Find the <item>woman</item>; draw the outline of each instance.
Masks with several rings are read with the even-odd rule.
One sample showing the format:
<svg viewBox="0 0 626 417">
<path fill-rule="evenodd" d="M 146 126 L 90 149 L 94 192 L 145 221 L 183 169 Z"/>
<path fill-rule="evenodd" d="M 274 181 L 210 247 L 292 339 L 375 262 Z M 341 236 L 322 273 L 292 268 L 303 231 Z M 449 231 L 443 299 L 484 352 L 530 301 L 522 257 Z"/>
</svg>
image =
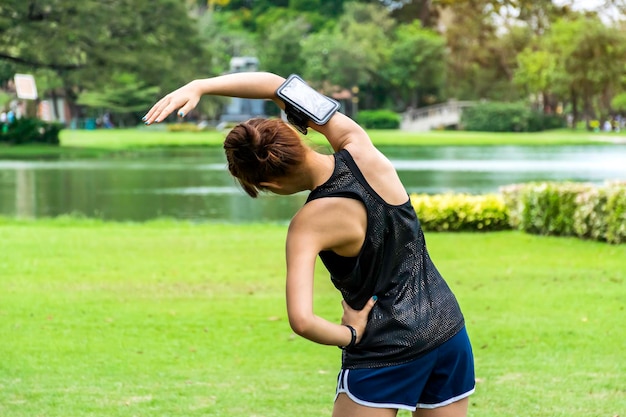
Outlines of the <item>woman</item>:
<svg viewBox="0 0 626 417">
<path fill-rule="evenodd" d="M 295 333 L 318 343 L 343 347 L 342 368 L 339 374 L 333 417 L 395 416 L 399 409 L 411 410 L 415 416 L 463 416 L 467 415 L 468 397 L 474 390 L 473 358 L 461 311 L 453 294 L 433 264 L 426 249 L 422 231 L 406 191 L 390 161 L 374 147 L 367 134 L 359 125 L 340 113 L 335 113 L 324 126 L 309 122 L 308 126 L 324 135 L 336 153 L 330 155 L 321 154 L 304 145 L 296 131 L 282 120 L 253 119 L 237 126 L 227 135 L 224 145 L 230 171 L 250 196 L 256 197 L 261 190 L 285 195 L 310 190 L 307 201 L 290 222 L 286 246 L 287 276 L 286 293 L 289 322 Z M 286 79 L 272 73 L 236 73 L 191 82 L 166 96 L 153 106 L 144 118 L 146 124 L 162 121 L 175 110 L 182 117 L 194 109 L 203 94 L 271 100 L 285 110 L 285 104 L 275 93 Z M 342 293 L 343 316 L 341 324 L 332 323 L 315 315 L 313 311 L 313 287 L 314 267 L 318 255 L 330 272 L 333 283 Z"/>
</svg>

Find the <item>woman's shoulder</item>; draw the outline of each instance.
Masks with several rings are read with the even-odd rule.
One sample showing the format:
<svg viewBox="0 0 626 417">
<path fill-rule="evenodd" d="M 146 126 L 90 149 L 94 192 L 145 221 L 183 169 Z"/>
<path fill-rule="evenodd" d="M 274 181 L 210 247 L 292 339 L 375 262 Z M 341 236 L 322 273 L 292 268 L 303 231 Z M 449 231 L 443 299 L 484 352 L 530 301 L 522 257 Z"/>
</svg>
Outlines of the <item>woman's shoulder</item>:
<svg viewBox="0 0 626 417">
<path fill-rule="evenodd" d="M 393 166 L 390 160 L 370 142 L 368 143 L 349 143 L 342 149 L 347 152 L 357 165 L 361 171 L 366 171 L 371 170 L 379 172 L 382 167 L 386 170 L 390 169 L 394 170 Z"/>
<path fill-rule="evenodd" d="M 371 147 L 348 144 L 344 149 L 349 153 L 357 167 L 369 185 L 387 204 L 396 205 L 404 204 L 407 199 L 407 193 L 399 177 L 393 164 L 385 155 L 372 145 Z"/>
</svg>

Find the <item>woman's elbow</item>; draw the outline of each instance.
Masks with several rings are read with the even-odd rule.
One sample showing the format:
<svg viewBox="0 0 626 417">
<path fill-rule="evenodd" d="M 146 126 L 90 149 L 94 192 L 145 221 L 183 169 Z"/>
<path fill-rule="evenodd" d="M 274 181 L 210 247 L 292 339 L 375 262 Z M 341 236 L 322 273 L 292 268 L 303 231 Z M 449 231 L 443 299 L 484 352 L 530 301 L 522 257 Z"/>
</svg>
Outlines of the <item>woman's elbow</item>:
<svg viewBox="0 0 626 417">
<path fill-rule="evenodd" d="M 306 315 L 302 315 L 290 314 L 289 317 L 289 323 L 292 330 L 297 334 L 304 337 L 309 333 L 312 327 L 313 316 Z"/>
</svg>

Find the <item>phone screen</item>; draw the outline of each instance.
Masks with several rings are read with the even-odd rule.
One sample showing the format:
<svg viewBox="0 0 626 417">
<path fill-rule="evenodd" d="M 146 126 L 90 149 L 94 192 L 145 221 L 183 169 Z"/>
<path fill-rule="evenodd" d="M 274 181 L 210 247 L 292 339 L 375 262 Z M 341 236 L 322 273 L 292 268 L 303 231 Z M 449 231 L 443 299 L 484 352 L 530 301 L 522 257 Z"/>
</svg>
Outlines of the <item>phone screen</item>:
<svg viewBox="0 0 626 417">
<path fill-rule="evenodd" d="M 292 75 L 284 85 L 279 89 L 278 94 L 281 98 L 285 99 L 309 114 L 316 124 L 325 124 L 339 106 L 337 102 L 321 94 L 304 82 L 301 78 Z"/>
</svg>

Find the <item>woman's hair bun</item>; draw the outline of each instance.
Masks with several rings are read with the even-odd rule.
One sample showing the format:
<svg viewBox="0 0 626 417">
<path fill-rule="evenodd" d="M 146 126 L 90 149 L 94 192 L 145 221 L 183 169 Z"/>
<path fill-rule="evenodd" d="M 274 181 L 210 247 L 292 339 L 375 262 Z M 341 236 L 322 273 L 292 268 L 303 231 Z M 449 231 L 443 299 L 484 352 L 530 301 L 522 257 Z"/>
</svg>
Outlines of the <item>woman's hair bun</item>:
<svg viewBox="0 0 626 417">
<path fill-rule="evenodd" d="M 304 159 L 304 146 L 301 142 L 299 135 L 284 122 L 278 119 L 266 119 L 256 118 L 235 126 L 227 136 L 224 145 L 227 158 L 229 171 L 238 179 L 247 193 L 254 197 L 258 194 L 259 183 L 286 175 L 291 172 L 292 168 Z"/>
</svg>

